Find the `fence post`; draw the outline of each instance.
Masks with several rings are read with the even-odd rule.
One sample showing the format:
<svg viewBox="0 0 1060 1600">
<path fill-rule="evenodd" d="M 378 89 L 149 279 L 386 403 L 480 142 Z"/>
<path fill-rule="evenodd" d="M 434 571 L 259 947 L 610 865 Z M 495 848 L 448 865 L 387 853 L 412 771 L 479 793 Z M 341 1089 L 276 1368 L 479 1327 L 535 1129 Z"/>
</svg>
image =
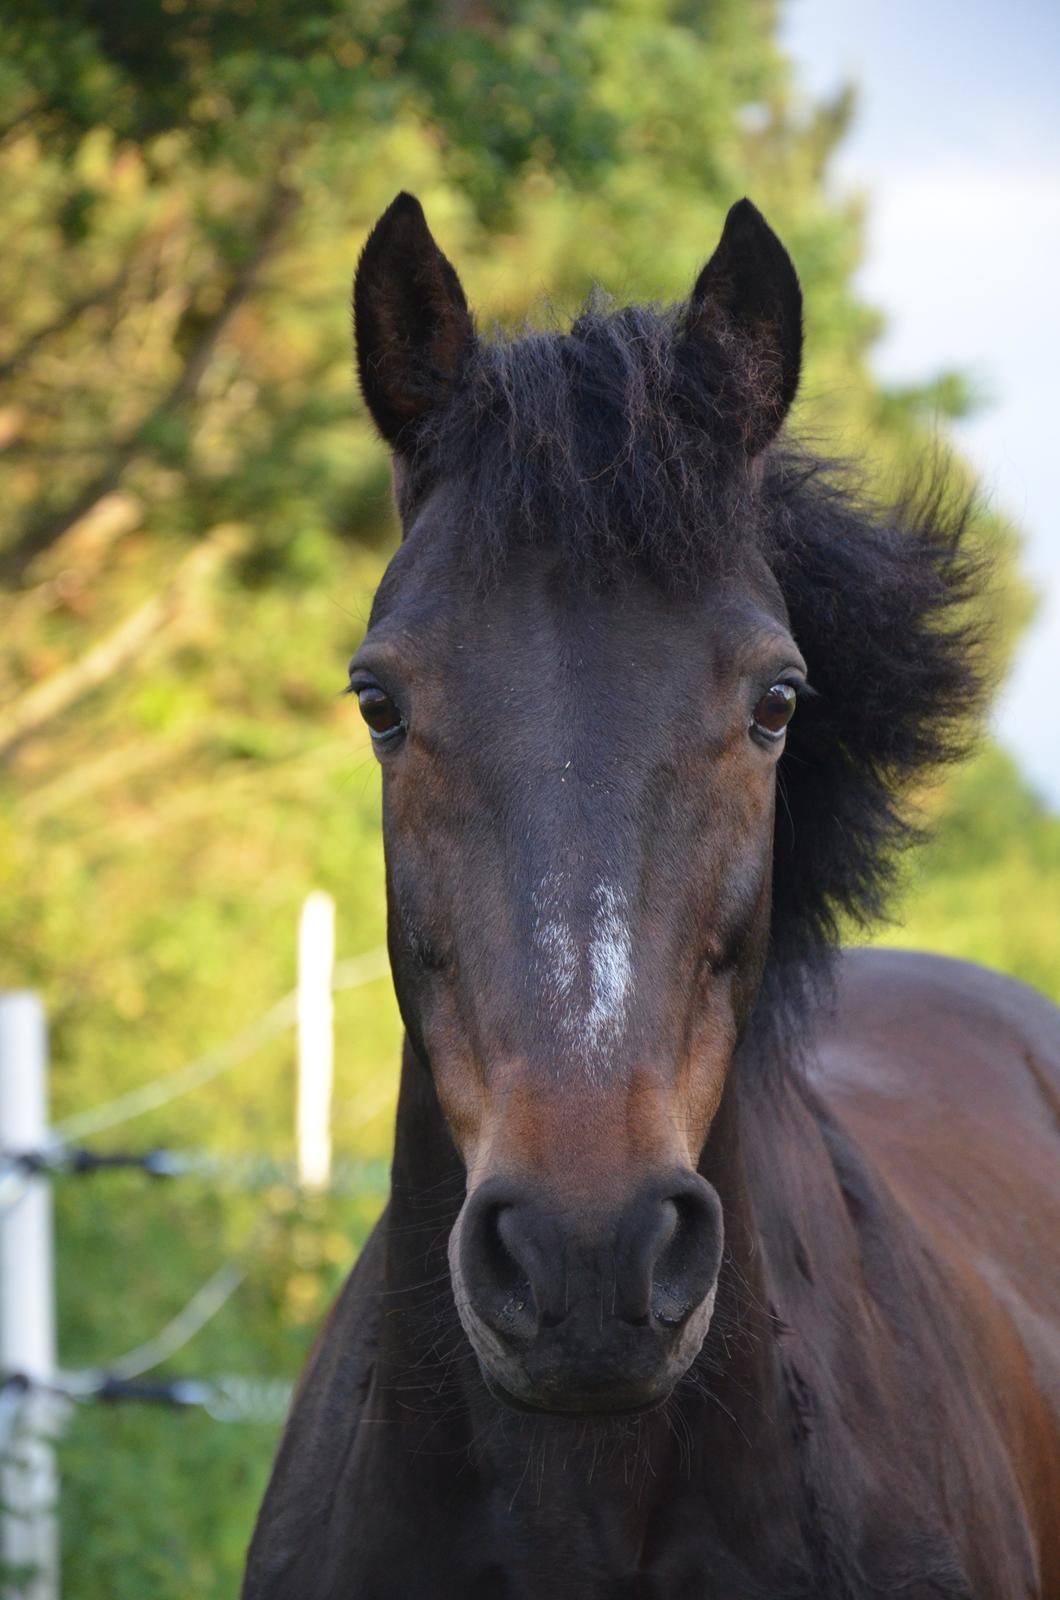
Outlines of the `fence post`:
<svg viewBox="0 0 1060 1600">
<path fill-rule="evenodd" d="M 17 1591 L 25 1600 L 59 1600 L 58 1480 L 51 1437 L 58 1428 L 60 1412 L 55 1398 L 31 1391 L 23 1398 L 5 1439 L 0 1440 L 0 1565 L 31 1574 Z M 31 1176 L 17 1186 L 0 1211 L 0 1369 L 49 1384 L 56 1376 L 56 1331 L 51 1188 L 47 1176 Z M 42 1002 L 33 992 L 0 993 L 0 1150 L 42 1150 L 48 1142 L 46 1021 Z"/>
<path fill-rule="evenodd" d="M 297 1166 L 300 1185 L 308 1189 L 321 1189 L 329 1185 L 331 1169 L 331 1106 L 333 1067 L 333 1005 L 332 992 L 335 943 L 335 906 L 330 895 L 316 890 L 307 897 L 301 910 L 298 950 L 298 1085 L 297 1108 Z"/>
</svg>

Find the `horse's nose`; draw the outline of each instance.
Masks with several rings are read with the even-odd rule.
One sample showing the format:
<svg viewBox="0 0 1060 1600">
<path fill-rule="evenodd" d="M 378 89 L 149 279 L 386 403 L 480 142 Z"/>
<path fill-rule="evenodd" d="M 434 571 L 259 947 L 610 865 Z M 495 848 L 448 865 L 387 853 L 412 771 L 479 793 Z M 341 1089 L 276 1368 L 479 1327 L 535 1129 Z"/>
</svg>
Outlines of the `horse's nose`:
<svg viewBox="0 0 1060 1600">
<path fill-rule="evenodd" d="M 510 1348 L 524 1350 L 554 1329 L 574 1338 L 580 1321 L 595 1340 L 606 1340 L 608 1327 L 651 1330 L 657 1337 L 676 1332 L 712 1290 L 720 1263 L 722 1235 L 720 1205 L 714 1190 L 695 1173 L 681 1171 L 654 1178 L 642 1186 L 633 1199 L 615 1210 L 558 1205 L 534 1186 L 487 1179 L 469 1199 L 461 1231 L 459 1263 L 463 1291 L 476 1317 Z"/>
</svg>

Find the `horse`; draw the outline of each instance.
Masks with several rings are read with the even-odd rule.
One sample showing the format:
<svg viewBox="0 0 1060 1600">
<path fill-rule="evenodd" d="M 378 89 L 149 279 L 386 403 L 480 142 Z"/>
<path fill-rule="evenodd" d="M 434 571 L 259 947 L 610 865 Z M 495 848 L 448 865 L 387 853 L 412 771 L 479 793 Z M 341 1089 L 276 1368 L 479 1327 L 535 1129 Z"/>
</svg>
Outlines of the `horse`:
<svg viewBox="0 0 1060 1600">
<path fill-rule="evenodd" d="M 391 454 L 403 538 L 384 576 L 349 677 L 382 771 L 390 963 L 405 1030 L 390 1198 L 310 1355 L 287 1421 L 248 1553 L 243 1600 L 1011 1600 L 1060 1596 L 1060 1185 L 1057 1160 L 1060 1011 L 1014 980 L 943 957 L 839 946 L 841 930 L 878 914 L 916 820 L 902 797 L 912 780 L 961 749 L 983 692 L 982 564 L 967 502 L 932 481 L 887 507 L 782 432 L 800 377 L 803 297 L 789 254 L 753 204 L 738 201 L 684 305 L 619 307 L 596 292 L 570 327 L 483 336 L 415 197 L 400 194 L 372 230 L 353 290 L 359 383 Z"/>
</svg>

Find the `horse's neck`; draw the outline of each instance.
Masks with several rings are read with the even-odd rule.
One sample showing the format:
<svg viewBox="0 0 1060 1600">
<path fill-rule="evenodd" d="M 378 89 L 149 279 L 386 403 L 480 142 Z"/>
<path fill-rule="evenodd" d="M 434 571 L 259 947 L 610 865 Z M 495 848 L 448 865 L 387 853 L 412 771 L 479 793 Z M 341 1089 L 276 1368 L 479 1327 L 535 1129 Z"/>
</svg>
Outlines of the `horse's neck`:
<svg viewBox="0 0 1060 1600">
<path fill-rule="evenodd" d="M 859 1246 L 833 1162 L 828 1118 L 798 1070 L 756 1060 L 750 1052 L 735 1063 L 699 1169 L 723 1199 L 725 1249 L 712 1322 L 702 1351 L 686 1384 L 700 1390 L 694 1419 L 702 1477 L 727 1499 L 733 1520 L 756 1519 L 778 1500 L 792 1513 L 812 1488 L 807 1479 L 814 1469 L 800 1446 L 807 1404 L 816 1402 L 812 1389 L 823 1367 L 835 1378 L 859 1370 L 864 1353 L 856 1347 L 866 1324 Z M 781 1525 L 775 1530 L 785 1544 L 797 1535 Z M 716 1467 L 725 1460 L 724 1488 Z M 833 1447 L 842 1449 L 842 1438 L 833 1434 Z"/>
<path fill-rule="evenodd" d="M 435 1309 L 438 1299 L 436 1278 L 447 1273 L 447 1239 L 465 1198 L 466 1172 L 454 1146 L 438 1101 L 429 1067 L 417 1057 L 407 1039 L 404 1044 L 397 1118 L 390 1201 L 387 1212 L 385 1266 L 387 1292 L 405 1297 L 410 1311 L 416 1313 L 425 1300 Z M 394 1319 L 394 1332 L 400 1335 L 406 1324 L 405 1317 Z"/>
<path fill-rule="evenodd" d="M 764 1318 L 772 1331 L 799 1326 L 809 1289 L 818 1308 L 835 1294 L 844 1301 L 857 1274 L 860 1243 L 836 1160 L 840 1147 L 860 1170 L 860 1155 L 848 1145 L 798 1067 L 781 1069 L 749 1058 L 735 1063 L 700 1168 L 722 1197 L 726 1233 L 726 1266 L 733 1279 L 727 1286 L 731 1310 L 746 1318 Z"/>
</svg>

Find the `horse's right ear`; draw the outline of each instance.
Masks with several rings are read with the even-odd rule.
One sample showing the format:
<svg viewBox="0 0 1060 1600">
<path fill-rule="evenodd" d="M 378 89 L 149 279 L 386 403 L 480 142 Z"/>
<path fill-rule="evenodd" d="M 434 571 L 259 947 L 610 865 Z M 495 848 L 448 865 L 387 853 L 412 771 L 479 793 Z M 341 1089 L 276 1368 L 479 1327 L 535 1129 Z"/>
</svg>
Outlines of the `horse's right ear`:
<svg viewBox="0 0 1060 1600">
<path fill-rule="evenodd" d="M 362 252 L 355 280 L 353 302 L 357 361 L 362 395 L 383 438 L 396 452 L 412 449 L 419 425 L 445 402 L 474 343 L 474 329 L 467 302 L 457 274 L 432 237 L 418 199 L 401 192 L 377 222 Z"/>
</svg>

